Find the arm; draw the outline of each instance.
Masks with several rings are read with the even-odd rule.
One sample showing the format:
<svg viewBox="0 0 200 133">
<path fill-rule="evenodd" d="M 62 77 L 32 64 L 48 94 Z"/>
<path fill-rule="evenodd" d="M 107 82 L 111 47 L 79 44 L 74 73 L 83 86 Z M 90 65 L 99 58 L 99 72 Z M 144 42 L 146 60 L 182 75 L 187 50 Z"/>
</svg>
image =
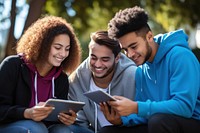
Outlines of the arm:
<svg viewBox="0 0 200 133">
<path fill-rule="evenodd" d="M 165 93 L 169 92 L 169 96 L 165 95 L 168 98 L 157 101 L 150 99 L 146 101 L 139 101 L 138 104 L 138 115 L 142 117 L 148 118 L 151 115 L 159 112 L 178 115 L 183 117 L 190 118 L 192 117 L 198 99 L 197 99 L 199 91 L 200 72 L 199 71 L 199 63 L 193 53 L 187 49 L 181 48 L 183 49 L 174 48 L 173 54 L 170 55 L 168 64 L 169 68 L 168 72 L 169 74 L 167 78 L 169 79 L 168 86 L 168 88 L 161 88 L 166 90 L 161 93 Z M 169 90 L 168 92 L 167 89 Z"/>
<path fill-rule="evenodd" d="M 173 62 L 171 58 L 171 60 L 169 64 L 169 88 L 162 88 L 162 90 L 165 89 L 167 98 L 165 99 L 157 100 L 156 101 L 152 99 L 143 100 L 137 99 L 138 102 L 136 102 L 129 100 L 125 98 L 121 98 L 116 102 L 110 102 L 110 103 L 120 114 L 120 115 L 127 116 L 127 118 L 127 119 L 132 121 L 132 123 L 136 123 L 138 117 L 142 117 L 148 119 L 148 117 L 156 113 L 164 113 L 173 114 L 189 118 L 192 117 L 196 104 L 198 99 L 197 99 L 199 92 L 199 83 L 200 79 L 199 68 L 199 64 L 194 55 L 187 51 L 186 53 L 183 49 L 182 53 L 178 53 L 177 50 L 175 55 L 171 56 L 172 59 L 173 57 Z M 129 115 L 133 113 L 134 114 L 139 114 L 136 116 L 128 118 L 129 116 L 126 115 Z M 141 96 L 138 97 L 144 97 L 144 93 L 137 93 Z M 169 92 L 169 96 L 167 96 L 167 92 Z M 129 120 L 129 122 L 128 126 L 131 122 Z M 123 122 L 124 124 L 124 119 Z"/>
<path fill-rule="evenodd" d="M 78 78 L 77 77 L 76 73 L 74 72 L 71 76 L 70 74 L 69 81 L 69 89 L 68 98 L 69 100 L 78 101 L 82 101 L 87 102 L 82 99 L 83 97 L 83 93 L 82 91 L 84 90 L 81 90 L 82 87 L 80 83 Z M 77 118 L 75 123 L 81 126 L 85 127 L 89 127 L 89 123 L 90 124 L 88 120 L 84 111 L 84 108 L 88 108 L 85 106 L 88 106 L 87 103 L 86 104 L 83 108 L 83 109 L 77 112 Z M 81 100 L 78 99 L 80 98 Z"/>
<path fill-rule="evenodd" d="M 22 99 L 17 99 L 19 96 L 19 92 L 22 94 L 26 93 L 27 91 L 28 90 L 24 91 L 24 86 L 19 88 L 19 87 L 16 86 L 19 84 L 18 81 L 21 80 L 19 76 L 21 62 L 18 56 L 12 56 L 5 58 L 0 65 L 0 87 L 1 85 L 0 92 L 0 114 L 1 118 L 0 119 L 0 123 L 9 122 L 15 120 L 21 119 L 25 119 L 24 116 L 24 110 L 26 109 L 25 105 L 26 105 L 28 101 L 26 99 L 23 103 L 24 105 L 17 104 L 24 100 L 24 97 L 28 97 L 31 95 L 28 95 L 28 94 L 23 97 L 19 97 Z M 15 101 L 16 103 L 13 102 Z"/>
</svg>

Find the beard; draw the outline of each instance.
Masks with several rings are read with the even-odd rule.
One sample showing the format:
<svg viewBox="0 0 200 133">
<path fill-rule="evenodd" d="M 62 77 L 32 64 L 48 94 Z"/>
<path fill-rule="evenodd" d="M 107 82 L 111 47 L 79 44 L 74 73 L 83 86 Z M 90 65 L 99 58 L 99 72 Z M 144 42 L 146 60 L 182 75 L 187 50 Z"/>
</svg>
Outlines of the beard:
<svg viewBox="0 0 200 133">
<path fill-rule="evenodd" d="M 146 42 L 146 48 L 147 52 L 146 50 L 146 55 L 143 63 L 141 64 L 143 64 L 147 61 L 148 61 L 152 53 L 152 49 L 149 45 L 147 41 Z"/>
</svg>

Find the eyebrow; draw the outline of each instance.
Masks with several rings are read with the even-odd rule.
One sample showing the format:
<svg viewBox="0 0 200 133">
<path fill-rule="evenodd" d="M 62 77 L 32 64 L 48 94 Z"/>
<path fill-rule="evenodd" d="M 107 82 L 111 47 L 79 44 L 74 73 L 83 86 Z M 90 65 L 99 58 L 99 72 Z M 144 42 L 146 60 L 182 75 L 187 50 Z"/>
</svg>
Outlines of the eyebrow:
<svg viewBox="0 0 200 133">
<path fill-rule="evenodd" d="M 63 45 L 59 43 L 56 43 L 56 42 L 52 45 L 58 45 L 63 47 Z M 66 46 L 67 48 L 70 47 L 70 44 Z"/>
<path fill-rule="evenodd" d="M 110 57 L 108 56 L 104 57 L 102 57 L 100 58 L 106 59 L 110 59 Z M 91 55 L 91 56 L 96 57 L 98 57 L 96 55 L 92 54 Z"/>
<path fill-rule="evenodd" d="M 134 43 L 129 44 L 127 48 L 123 48 L 122 46 L 122 50 L 125 50 L 135 45 L 137 42 L 132 42 Z"/>
</svg>

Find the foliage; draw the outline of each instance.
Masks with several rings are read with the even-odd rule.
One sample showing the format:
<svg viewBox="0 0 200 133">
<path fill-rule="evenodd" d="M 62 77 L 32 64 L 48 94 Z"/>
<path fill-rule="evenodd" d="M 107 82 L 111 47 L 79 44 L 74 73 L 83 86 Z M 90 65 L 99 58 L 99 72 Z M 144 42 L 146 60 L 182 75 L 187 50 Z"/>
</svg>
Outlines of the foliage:
<svg viewBox="0 0 200 133">
<path fill-rule="evenodd" d="M 51 14 L 58 16 L 60 16 L 65 18 L 72 24 L 76 31 L 76 32 L 80 39 L 83 51 L 83 59 L 87 58 L 88 52 L 88 48 L 87 46 L 89 42 L 89 36 L 91 32 L 102 29 L 107 29 L 107 24 L 109 21 L 118 10 L 123 8 L 130 7 L 140 4 L 139 0 L 128 0 L 124 1 L 114 0 L 108 0 L 104 1 L 100 0 L 61 0 L 57 1 L 51 0 L 47 0 L 45 8 L 46 12 L 46 13 Z M 74 16 L 69 13 L 71 12 L 69 11 L 74 12 Z"/>
<path fill-rule="evenodd" d="M 74 29 L 80 40 L 83 51 L 83 59 L 87 57 L 88 51 L 87 45 L 88 45 L 90 39 L 89 38 L 90 33 L 102 29 L 107 29 L 107 24 L 117 11 L 128 7 L 132 7 L 136 5 L 141 6 L 145 8 L 149 14 L 150 20 L 149 24 L 150 24 L 155 34 L 162 32 L 170 31 L 182 27 L 190 31 L 192 26 L 193 29 L 199 23 L 200 17 L 200 8 L 197 6 L 200 5 L 200 1 L 196 0 L 128 0 L 124 1 L 118 0 L 46 0 L 45 5 L 42 10 L 37 8 L 42 8 L 37 6 L 35 10 L 39 10 L 43 11 L 41 15 L 49 14 L 57 16 L 60 16 L 64 18 L 73 25 Z M 0 20 L 1 24 L 7 22 L 11 18 L 10 16 L 2 17 L 3 11 L 5 10 L 4 5 L 5 0 L 0 0 Z M 22 10 L 23 6 L 21 6 L 16 8 L 16 14 L 19 14 Z M 25 0 L 31 7 L 30 3 L 34 0 Z M 44 2 L 45 0 L 39 1 L 37 2 Z M 189 24 L 189 28 L 185 27 L 185 25 L 188 26 Z M 14 1 L 20 1 L 18 0 L 11 0 Z M 34 13 L 31 14 L 34 16 Z"/>
<path fill-rule="evenodd" d="M 194 28 L 200 20 L 200 10 L 199 6 L 200 2 L 199 0 L 147 0 L 146 2 L 146 6 L 145 6 L 151 15 L 152 19 L 156 21 L 157 23 L 161 24 L 163 28 L 167 31 L 175 30 L 176 29 L 180 27 L 184 27 L 184 25 L 189 25 Z"/>
</svg>

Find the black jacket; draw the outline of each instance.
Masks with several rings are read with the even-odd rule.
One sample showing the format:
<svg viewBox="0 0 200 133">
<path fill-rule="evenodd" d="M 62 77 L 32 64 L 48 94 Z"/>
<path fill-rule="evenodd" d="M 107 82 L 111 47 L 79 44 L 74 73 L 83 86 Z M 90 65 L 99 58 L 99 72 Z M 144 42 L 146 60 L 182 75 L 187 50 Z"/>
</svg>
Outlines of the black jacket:
<svg viewBox="0 0 200 133">
<path fill-rule="evenodd" d="M 29 105 L 31 98 L 31 78 L 28 67 L 26 65 L 22 59 L 18 55 L 14 55 L 8 57 L 4 59 L 0 65 L 0 124 L 13 122 L 19 120 L 25 119 L 24 117 L 24 113 L 25 109 L 29 107 Z M 55 79 L 55 96 L 60 99 L 67 99 L 68 89 L 69 88 L 68 77 L 64 72 L 62 72 L 59 77 Z"/>
</svg>

